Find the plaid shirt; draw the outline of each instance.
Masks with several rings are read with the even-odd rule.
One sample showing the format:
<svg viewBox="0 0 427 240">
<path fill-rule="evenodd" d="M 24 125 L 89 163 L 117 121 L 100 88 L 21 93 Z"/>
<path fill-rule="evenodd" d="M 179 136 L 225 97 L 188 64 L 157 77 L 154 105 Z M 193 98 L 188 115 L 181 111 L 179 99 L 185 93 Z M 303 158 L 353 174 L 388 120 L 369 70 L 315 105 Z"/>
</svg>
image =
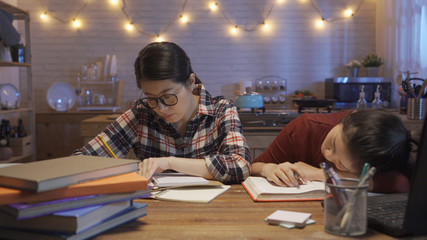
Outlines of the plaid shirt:
<svg viewBox="0 0 427 240">
<path fill-rule="evenodd" d="M 179 134 L 172 124 L 166 121 L 155 113 L 155 111 L 148 109 L 138 100 L 133 104 L 132 108 L 124 113 L 106 128 L 100 135 L 117 157 L 124 157 L 132 148 L 137 157 L 142 160 L 152 157 L 162 157 L 173 156 L 185 158 L 205 159 L 207 167 L 216 179 L 225 183 L 240 183 L 250 175 L 251 161 L 248 146 L 244 137 L 240 120 L 235 106 L 229 101 L 220 96 L 213 98 L 200 83 L 200 100 L 198 113 L 189 121 L 184 138 Z M 94 138 L 87 144 L 74 152 L 75 155 L 82 154 L 90 155 L 107 156 L 111 157 L 111 155 L 99 139 Z"/>
</svg>

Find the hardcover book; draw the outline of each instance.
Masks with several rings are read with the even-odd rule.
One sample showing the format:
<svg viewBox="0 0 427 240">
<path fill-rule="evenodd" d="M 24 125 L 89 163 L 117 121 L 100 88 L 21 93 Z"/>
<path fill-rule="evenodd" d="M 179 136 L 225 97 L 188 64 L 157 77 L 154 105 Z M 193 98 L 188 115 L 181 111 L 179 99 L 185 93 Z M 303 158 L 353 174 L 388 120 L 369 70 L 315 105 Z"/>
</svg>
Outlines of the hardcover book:
<svg viewBox="0 0 427 240">
<path fill-rule="evenodd" d="M 72 198 L 63 199 L 51 201 L 32 204 L 13 204 L 0 206 L 0 210 L 12 215 L 14 217 L 19 220 L 50 214 L 55 212 L 69 210 L 84 207 L 102 204 L 115 202 L 129 200 L 137 198 L 145 198 L 151 196 L 149 188 L 148 190 L 142 190 L 130 193 L 107 194 L 99 195 L 94 195 Z"/>
<path fill-rule="evenodd" d="M 38 193 L 33 192 L 8 188 L 0 187 L 0 205 L 3 205 L 15 203 L 29 203 L 49 201 L 58 199 L 78 197 L 90 195 L 95 195 L 117 193 L 122 193 L 133 192 L 141 190 L 148 190 L 148 180 L 134 172 L 123 174 L 77 184 L 62 188 Z"/>
<path fill-rule="evenodd" d="M 0 168 L 0 185 L 6 187 L 32 191 L 37 192 L 41 192 L 60 188 L 87 181 L 120 174 L 137 171 L 139 160 L 135 160 L 119 159 L 94 156 L 78 155 L 80 156 L 73 156 L 33 162 L 12 166 Z"/>
<path fill-rule="evenodd" d="M 275 184 L 269 181 L 263 177 L 248 177 L 242 184 L 243 186 L 254 201 L 306 201 L 323 200 L 325 196 L 325 184 L 322 182 L 309 181 L 305 184 L 300 184 L 299 187 L 282 187 Z"/>
<path fill-rule="evenodd" d="M 1 236 L 2 238 L 11 239 L 20 239 L 25 240 L 29 239 L 34 240 L 56 240 L 65 239 L 70 240 L 87 239 L 95 236 L 110 229 L 118 226 L 133 220 L 137 219 L 146 215 L 147 204 L 137 203 L 133 203 L 133 205 L 127 209 L 117 214 L 94 226 L 86 230 L 76 234 L 61 234 L 49 232 L 33 231 L 26 231 L 7 228 L 0 228 Z"/>
<path fill-rule="evenodd" d="M 130 207 L 133 201 L 122 201 L 103 205 L 98 205 L 71 210 L 54 213 L 49 215 L 22 220 L 17 220 L 7 213 L 0 211 L 0 227 L 10 228 L 24 230 L 40 230 L 64 233 L 79 233 L 100 222 Z"/>
<path fill-rule="evenodd" d="M 187 174 L 177 173 L 158 173 L 160 174 L 155 174 L 152 178 L 152 180 L 156 187 L 167 187 L 188 186 L 194 186 L 205 185 L 209 185 L 209 181 L 202 177 L 186 175 Z"/>
</svg>

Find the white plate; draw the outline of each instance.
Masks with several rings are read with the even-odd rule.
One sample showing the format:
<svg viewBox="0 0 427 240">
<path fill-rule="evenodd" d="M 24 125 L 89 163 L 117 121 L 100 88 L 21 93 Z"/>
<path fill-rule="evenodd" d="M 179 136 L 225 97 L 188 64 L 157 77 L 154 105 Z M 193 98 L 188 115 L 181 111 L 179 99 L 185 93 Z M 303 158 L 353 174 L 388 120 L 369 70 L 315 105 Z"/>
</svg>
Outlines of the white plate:
<svg viewBox="0 0 427 240">
<path fill-rule="evenodd" d="M 54 110 L 64 112 L 62 111 L 67 111 L 72 108 L 75 104 L 76 100 L 76 93 L 74 88 L 69 84 L 65 82 L 56 82 L 51 85 L 48 90 L 46 95 L 47 101 L 50 107 Z"/>
<path fill-rule="evenodd" d="M 14 85 L 7 83 L 8 84 L 4 84 L 0 85 L 0 97 L 1 107 L 4 109 L 14 109 L 19 107 L 20 99 L 20 94 L 16 87 Z"/>
</svg>

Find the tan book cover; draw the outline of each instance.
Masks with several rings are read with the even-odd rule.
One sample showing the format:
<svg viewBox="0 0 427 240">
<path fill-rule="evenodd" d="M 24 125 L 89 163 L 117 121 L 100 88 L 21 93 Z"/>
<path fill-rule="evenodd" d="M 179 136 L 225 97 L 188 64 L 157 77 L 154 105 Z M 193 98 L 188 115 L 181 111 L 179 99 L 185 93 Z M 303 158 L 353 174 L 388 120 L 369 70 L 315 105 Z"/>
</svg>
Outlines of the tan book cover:
<svg viewBox="0 0 427 240">
<path fill-rule="evenodd" d="M 141 190 L 148 190 L 148 180 L 135 172 L 131 172 L 114 176 L 77 184 L 62 188 L 38 193 L 8 188 L 0 187 L 0 205 L 3 205 L 17 203 L 29 203 L 49 201 L 58 199 L 78 197 L 92 195 L 133 192 Z"/>
<path fill-rule="evenodd" d="M 129 172 L 137 171 L 139 160 L 120 159 L 94 156 L 79 155 L 27 163 L 8 167 L 0 168 L 0 186 L 37 192 L 41 192 L 69 186 L 70 185 L 105 177 L 117 175 Z"/>
</svg>

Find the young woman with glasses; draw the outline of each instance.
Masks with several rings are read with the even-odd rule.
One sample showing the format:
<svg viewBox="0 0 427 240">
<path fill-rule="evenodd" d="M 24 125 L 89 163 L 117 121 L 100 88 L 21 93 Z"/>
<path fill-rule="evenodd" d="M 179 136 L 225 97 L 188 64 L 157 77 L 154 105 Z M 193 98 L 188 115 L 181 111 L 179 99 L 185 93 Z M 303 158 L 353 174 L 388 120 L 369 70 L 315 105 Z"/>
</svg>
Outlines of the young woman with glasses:
<svg viewBox="0 0 427 240">
<path fill-rule="evenodd" d="M 225 183 L 239 183 L 249 176 L 251 163 L 249 155 L 249 149 L 243 134 L 236 107 L 229 101 L 220 96 L 212 97 L 192 70 L 190 60 L 184 51 L 178 45 L 168 42 L 152 43 L 141 50 L 135 62 L 136 86 L 142 90 L 140 98 L 134 102 L 132 108 L 124 113 L 99 134 L 117 157 L 124 157 L 132 148 L 137 158 L 143 161 L 140 165 L 140 174 L 149 179 L 154 174 L 166 170 L 172 170 L 209 179 L 215 179 Z M 73 153 L 80 154 L 106 156 L 112 157 L 108 150 L 98 138 L 94 138 L 87 144 Z"/>
</svg>

